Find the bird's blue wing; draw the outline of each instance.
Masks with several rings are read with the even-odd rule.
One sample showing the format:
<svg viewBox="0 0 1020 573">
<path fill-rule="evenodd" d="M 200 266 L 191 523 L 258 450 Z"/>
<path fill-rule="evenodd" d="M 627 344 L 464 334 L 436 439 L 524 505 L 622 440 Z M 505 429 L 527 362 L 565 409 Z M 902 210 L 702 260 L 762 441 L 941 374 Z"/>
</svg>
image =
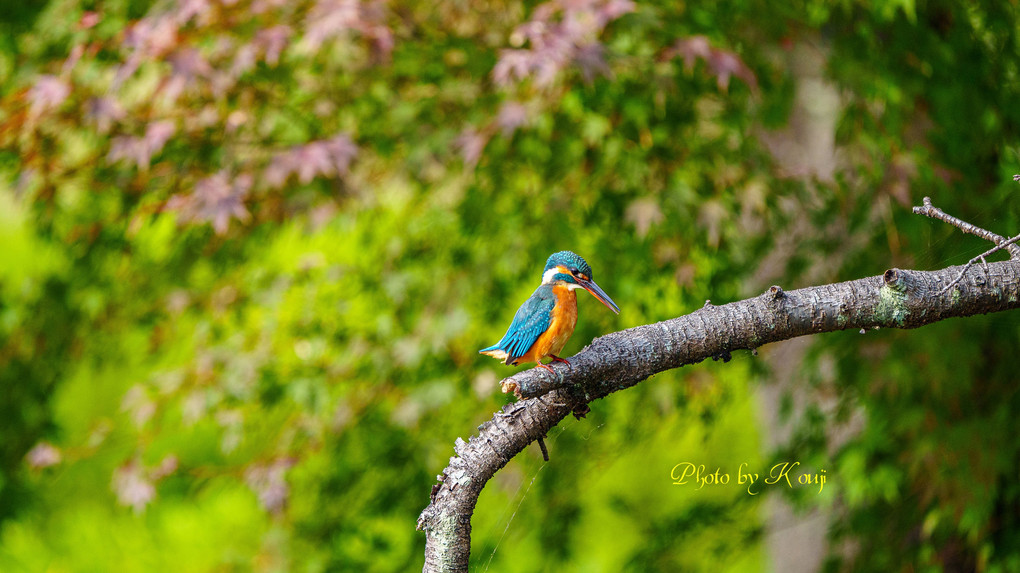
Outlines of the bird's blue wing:
<svg viewBox="0 0 1020 573">
<path fill-rule="evenodd" d="M 555 295 L 548 289 L 540 287 L 517 311 L 511 324 L 503 338 L 495 345 L 482 351 L 501 350 L 507 353 L 506 363 L 510 364 L 526 354 L 542 333 L 550 327 L 552 311 L 556 303 Z"/>
</svg>

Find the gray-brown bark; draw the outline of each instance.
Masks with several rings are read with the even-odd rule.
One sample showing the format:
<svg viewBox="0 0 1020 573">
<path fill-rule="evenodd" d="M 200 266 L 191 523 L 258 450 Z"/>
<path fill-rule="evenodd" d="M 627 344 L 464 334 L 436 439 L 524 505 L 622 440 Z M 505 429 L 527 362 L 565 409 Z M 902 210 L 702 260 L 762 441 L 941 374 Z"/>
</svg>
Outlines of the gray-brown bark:
<svg viewBox="0 0 1020 573">
<path fill-rule="evenodd" d="M 1013 260 L 968 268 L 962 279 L 945 292 L 944 287 L 960 277 L 963 265 L 934 271 L 887 270 L 884 275 L 785 292 L 776 285 L 757 297 L 719 306 L 709 305 L 687 315 L 602 336 L 571 359 L 571 365 L 554 364 L 556 375 L 535 367 L 503 380 L 503 391 L 513 391 L 520 398 L 479 427 L 479 433 L 467 442 L 457 439 L 455 453 L 432 493 L 430 505 L 422 512 L 417 525 L 427 536 L 424 571 L 467 571 L 470 546 L 470 521 L 479 493 L 487 481 L 509 460 L 571 413 L 583 416 L 589 402 L 634 385 L 659 372 L 711 358 L 728 358 L 731 351 L 757 348 L 765 344 L 811 334 L 849 329 L 914 328 L 949 318 L 1004 311 L 1020 307 L 1020 262 Z"/>
</svg>

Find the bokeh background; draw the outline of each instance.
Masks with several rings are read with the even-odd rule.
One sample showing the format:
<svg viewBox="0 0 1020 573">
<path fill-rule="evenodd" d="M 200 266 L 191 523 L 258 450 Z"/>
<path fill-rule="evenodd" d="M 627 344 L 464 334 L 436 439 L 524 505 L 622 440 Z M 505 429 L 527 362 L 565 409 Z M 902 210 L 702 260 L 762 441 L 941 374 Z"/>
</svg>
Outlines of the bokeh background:
<svg viewBox="0 0 1020 573">
<path fill-rule="evenodd" d="M 515 371 L 475 352 L 499 339 L 517 307 L 538 284 L 546 256 L 563 248 L 581 253 L 622 310 L 618 317 L 584 294 L 569 356 L 600 334 L 755 295 L 774 283 L 788 289 L 879 274 L 891 266 L 928 269 L 963 263 L 988 245 L 909 211 L 926 194 L 947 211 L 1004 235 L 1018 233 L 1019 8 L 1011 1 L 728 0 L 702 3 L 595 0 L 421 2 L 414 0 L 7 0 L 0 11 L 0 570 L 13 572 L 144 571 L 409 571 L 421 568 L 425 537 L 414 524 L 454 446 L 510 399 L 498 392 L 498 380 Z M 847 332 L 800 339 L 666 373 L 595 404 L 586 420 L 566 420 L 549 435 L 550 463 L 534 447 L 518 456 L 485 487 L 473 519 L 472 571 L 1020 571 L 1020 472 L 1016 313 L 953 320 L 916 331 Z M 828 477 L 825 488 L 774 487 L 754 497 L 736 483 L 702 488 L 672 484 L 671 470 L 686 461 L 736 476 L 739 466 L 761 472 L 784 460 Z"/>
</svg>

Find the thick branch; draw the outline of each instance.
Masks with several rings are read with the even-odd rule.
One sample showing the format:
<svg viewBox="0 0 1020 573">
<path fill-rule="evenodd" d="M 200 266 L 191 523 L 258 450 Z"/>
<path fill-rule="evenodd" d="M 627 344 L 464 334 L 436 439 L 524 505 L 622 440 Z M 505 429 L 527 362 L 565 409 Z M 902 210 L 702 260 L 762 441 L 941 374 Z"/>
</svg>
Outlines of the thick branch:
<svg viewBox="0 0 1020 573">
<path fill-rule="evenodd" d="M 950 318 L 997 312 L 1020 307 L 1020 261 L 992 263 L 966 275 L 948 292 L 943 289 L 961 274 L 960 266 L 930 272 L 889 269 L 884 275 L 785 292 L 776 285 L 757 297 L 720 306 L 707 306 L 687 315 L 602 336 L 571 359 L 571 366 L 555 364 L 556 375 L 535 367 L 503 380 L 504 391 L 513 391 L 522 398 L 479 427 L 479 434 L 467 442 L 457 439 L 454 456 L 433 489 L 432 502 L 419 517 L 418 528 L 427 531 L 425 571 L 467 571 L 470 542 L 470 519 L 479 494 L 487 481 L 515 455 L 572 412 L 583 414 L 589 402 L 634 385 L 656 373 L 711 358 L 727 358 L 733 350 L 754 349 L 768 343 L 810 334 L 850 329 L 891 328 L 913 328 Z"/>
</svg>

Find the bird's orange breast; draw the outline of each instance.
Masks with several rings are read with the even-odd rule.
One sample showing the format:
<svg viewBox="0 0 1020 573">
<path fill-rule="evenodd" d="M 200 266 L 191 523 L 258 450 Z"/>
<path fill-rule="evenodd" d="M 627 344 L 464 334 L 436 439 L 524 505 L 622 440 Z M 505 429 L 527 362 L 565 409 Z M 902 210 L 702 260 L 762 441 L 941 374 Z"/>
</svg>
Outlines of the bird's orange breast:
<svg viewBox="0 0 1020 573">
<path fill-rule="evenodd" d="M 545 332 L 541 334 L 525 355 L 516 362 L 539 362 L 547 356 L 559 354 L 572 334 L 576 325 L 577 315 L 576 295 L 573 291 L 564 286 L 557 285 L 552 288 L 557 300 L 550 317 L 550 326 Z"/>
</svg>

